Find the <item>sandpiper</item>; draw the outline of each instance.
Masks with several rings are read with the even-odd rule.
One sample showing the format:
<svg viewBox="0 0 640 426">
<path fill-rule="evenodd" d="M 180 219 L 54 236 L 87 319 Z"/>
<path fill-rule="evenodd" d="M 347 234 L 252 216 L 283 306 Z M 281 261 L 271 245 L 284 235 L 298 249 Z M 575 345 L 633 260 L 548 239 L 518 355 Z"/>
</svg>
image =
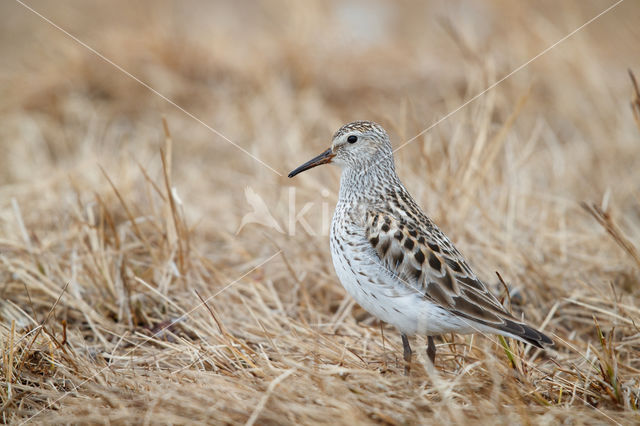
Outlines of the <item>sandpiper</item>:
<svg viewBox="0 0 640 426">
<path fill-rule="evenodd" d="M 463 334 L 478 333 L 492 333 L 514 338 L 541 348 L 546 344 L 553 344 L 549 337 L 522 322 L 509 313 L 470 268 L 464 258 L 447 237 L 421 210 L 399 179 L 395 171 L 392 147 L 388 135 L 380 125 L 367 121 L 356 121 L 343 126 L 334 134 L 331 147 L 316 157 L 290 172 L 290 178 L 304 171 L 322 164 L 335 164 L 342 168 L 339 197 L 331 225 L 330 246 L 334 268 L 344 288 L 364 309 L 378 318 L 397 327 L 401 334 L 404 349 L 405 373 L 409 373 L 412 351 L 407 337 L 413 335 L 422 335 L 428 338 L 427 355 L 434 364 L 436 351 L 433 337 L 451 332 Z"/>
</svg>

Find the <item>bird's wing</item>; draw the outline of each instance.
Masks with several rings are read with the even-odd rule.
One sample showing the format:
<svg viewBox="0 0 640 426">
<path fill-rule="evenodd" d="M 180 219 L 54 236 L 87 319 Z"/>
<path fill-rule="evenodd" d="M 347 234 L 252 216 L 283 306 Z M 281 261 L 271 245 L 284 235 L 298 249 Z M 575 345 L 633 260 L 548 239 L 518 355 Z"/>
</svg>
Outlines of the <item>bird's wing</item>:
<svg viewBox="0 0 640 426">
<path fill-rule="evenodd" d="M 446 236 L 424 215 L 413 216 L 370 210 L 366 216 L 365 234 L 379 261 L 390 273 L 407 286 L 420 293 L 429 300 L 447 310 L 461 317 L 513 335 L 538 346 L 542 343 L 551 343 L 547 337 L 517 320 L 510 314 L 504 308 L 487 288 L 483 282 L 478 279 Z"/>
</svg>

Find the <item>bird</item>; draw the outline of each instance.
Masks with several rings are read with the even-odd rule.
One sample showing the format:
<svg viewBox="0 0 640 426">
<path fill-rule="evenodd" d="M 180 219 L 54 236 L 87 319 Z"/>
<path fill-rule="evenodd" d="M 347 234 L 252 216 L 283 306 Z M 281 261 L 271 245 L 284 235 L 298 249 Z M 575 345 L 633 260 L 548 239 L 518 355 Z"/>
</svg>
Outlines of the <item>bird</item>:
<svg viewBox="0 0 640 426">
<path fill-rule="evenodd" d="M 468 334 L 478 333 L 503 335 L 541 348 L 554 343 L 548 336 L 513 316 L 489 290 L 486 284 L 473 272 L 468 263 L 451 241 L 422 210 L 397 176 L 390 138 L 381 125 L 370 121 L 355 121 L 341 127 L 333 136 L 331 147 L 289 173 L 289 179 L 311 168 L 325 164 L 337 165 L 341 170 L 339 194 L 330 229 L 330 248 L 334 269 L 345 290 L 365 310 L 380 320 L 396 327 L 401 335 L 406 376 L 410 373 L 412 351 L 408 337 L 418 335 L 427 337 L 427 357 L 435 366 L 436 347 L 433 338 L 447 333 Z"/>
</svg>

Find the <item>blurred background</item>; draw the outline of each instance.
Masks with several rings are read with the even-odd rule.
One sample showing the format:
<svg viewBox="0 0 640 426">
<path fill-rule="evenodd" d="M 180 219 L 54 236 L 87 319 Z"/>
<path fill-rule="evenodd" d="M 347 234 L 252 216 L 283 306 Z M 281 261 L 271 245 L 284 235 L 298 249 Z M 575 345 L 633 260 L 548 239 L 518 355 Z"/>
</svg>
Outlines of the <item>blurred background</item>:
<svg viewBox="0 0 640 426">
<path fill-rule="evenodd" d="M 289 182 L 287 172 L 327 147 L 334 131 L 343 124 L 358 119 L 378 120 L 389 132 L 395 147 L 411 142 L 396 153 L 401 177 L 424 207 L 440 221 L 470 224 L 471 232 L 478 227 L 472 216 L 477 209 L 511 208 L 510 233 L 519 222 L 541 221 L 540 210 L 549 211 L 549 204 L 530 204 L 531 196 L 565 200 L 575 207 L 580 200 L 601 200 L 606 193 L 637 220 L 638 210 L 624 201 L 637 197 L 637 180 L 629 177 L 639 169 L 638 132 L 631 111 L 632 87 L 627 71 L 639 69 L 640 7 L 633 1 L 623 2 L 458 111 L 461 106 L 614 4 L 606 1 L 539 1 L 516 5 L 509 2 L 439 1 L 233 2 L 127 2 L 37 1 L 28 3 L 3 2 L 0 47 L 3 65 L 0 70 L 0 180 L 5 186 L 1 202 L 7 207 L 12 196 L 25 204 L 23 214 L 37 226 L 60 227 L 68 217 L 64 203 L 110 186 L 99 167 L 118 185 L 134 186 L 141 176 L 138 163 L 156 180 L 162 171 L 158 153 L 165 143 L 161 119 L 165 116 L 174 140 L 172 177 L 190 223 L 198 223 L 198 231 L 210 237 L 218 230 L 233 236 L 250 207 L 245 192 L 247 186 L 263 200 L 284 231 L 290 219 L 288 186 L 297 186 L 295 204 L 316 203 L 303 217 L 321 235 L 321 203 L 335 201 L 338 187 L 338 170 L 315 171 Z M 506 191 L 512 191 L 519 207 L 507 207 Z M 144 193 L 133 192 L 131 201 L 144 202 Z M 7 232 L 15 227 L 11 219 L 0 222 Z M 238 237 L 256 241 L 251 228 Z"/>
<path fill-rule="evenodd" d="M 369 359 L 396 356 L 379 341 L 377 323 L 348 300 L 333 273 L 324 225 L 337 198 L 339 171 L 332 168 L 315 169 L 290 182 L 286 173 L 327 148 L 336 129 L 352 120 L 374 120 L 386 127 L 395 148 L 411 141 L 396 153 L 397 170 L 411 193 L 468 257 L 481 276 L 493 284 L 496 269 L 519 291 L 527 319 L 571 340 L 583 352 L 596 336 L 592 314 L 616 308 L 617 316 L 603 316 L 603 327 L 619 326 L 619 342 L 635 333 L 622 318 L 638 318 L 639 282 L 637 247 L 640 241 L 640 126 L 633 114 L 634 92 L 629 70 L 640 76 L 640 2 L 625 0 L 566 39 L 568 35 L 616 3 L 602 0 L 513 2 L 509 1 L 129 1 L 94 2 L 29 0 L 0 3 L 0 255 L 4 264 L 1 320 L 6 337 L 12 320 L 27 333 L 51 308 L 66 283 L 71 283 L 56 310 L 52 334 L 61 333 L 60 318 L 66 318 L 70 343 L 89 365 L 96 353 L 113 353 L 123 333 L 142 327 L 150 330 L 181 313 L 169 300 L 187 308 L 197 303 L 193 288 L 209 296 L 250 271 L 249 281 L 219 296 L 219 312 L 231 334 L 247 343 L 271 348 L 278 335 L 289 356 L 304 365 L 310 359 L 301 342 L 318 342 L 313 333 L 292 335 L 286 321 L 351 327 L 341 338 Z M 253 303 L 274 315 L 268 339 L 246 324 Z M 615 221 L 617 239 L 579 205 L 593 202 Z M 30 402 L 16 416 L 32 415 L 56 395 L 40 393 L 29 387 Z M 257 205 L 266 207 L 273 220 L 267 224 L 240 223 Z M 404 406 L 387 406 L 380 411 L 408 421 L 425 420 Z M 229 377 L 246 367 L 221 356 L 209 373 L 229 361 Z M 587 362 L 561 343 L 558 356 L 576 363 Z M 253 403 L 262 397 L 263 381 L 242 397 Z M 629 366 L 640 367 L 630 359 L 638 339 L 623 344 Z M 288 419 L 273 406 L 266 411 L 276 423 Z M 549 382 L 548 395 L 581 379 L 573 377 L 565 385 Z M 196 339 L 214 339 L 218 330 L 212 325 Z M 57 420 L 73 421 L 78 404 Z M 374 336 L 370 347 L 361 342 L 359 332 Z M 294 219 L 307 206 L 303 216 L 311 232 Z M 28 362 L 8 382 L 28 373 Z M 225 421 L 246 421 L 231 411 Z M 191 361 L 175 356 L 182 369 Z M 172 137 L 167 143 L 163 117 Z M 311 385 L 299 378 L 300 390 Z M 371 326 L 365 333 L 356 322 Z"/>
</svg>

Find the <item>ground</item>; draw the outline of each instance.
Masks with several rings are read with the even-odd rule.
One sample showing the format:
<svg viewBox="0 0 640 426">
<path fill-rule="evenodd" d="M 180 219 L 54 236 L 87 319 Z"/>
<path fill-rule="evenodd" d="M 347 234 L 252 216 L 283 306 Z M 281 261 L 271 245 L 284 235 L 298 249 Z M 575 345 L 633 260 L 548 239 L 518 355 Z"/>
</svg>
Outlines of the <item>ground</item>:
<svg viewBox="0 0 640 426">
<path fill-rule="evenodd" d="M 226 423 L 291 424 L 332 423 L 627 424 L 637 422 L 640 388 L 640 103 L 631 76 L 640 76 L 640 5 L 633 1 L 443 2 L 284 1 L 236 2 L 94 2 L 4 1 L 0 7 L 0 254 L 1 421 L 9 423 Z M 323 166 L 289 181 L 286 173 L 327 148 L 335 129 L 358 118 L 377 121 L 391 133 L 399 176 L 423 208 L 456 244 L 476 271 L 514 313 L 549 334 L 556 344 L 544 351 L 492 336 L 441 336 L 435 367 L 426 360 L 424 337 L 413 340 L 414 364 L 409 378 L 405 374 L 399 333 L 369 316 L 346 295 L 333 271 L 328 245 L 328 226 L 339 186 L 339 170 Z"/>
</svg>

